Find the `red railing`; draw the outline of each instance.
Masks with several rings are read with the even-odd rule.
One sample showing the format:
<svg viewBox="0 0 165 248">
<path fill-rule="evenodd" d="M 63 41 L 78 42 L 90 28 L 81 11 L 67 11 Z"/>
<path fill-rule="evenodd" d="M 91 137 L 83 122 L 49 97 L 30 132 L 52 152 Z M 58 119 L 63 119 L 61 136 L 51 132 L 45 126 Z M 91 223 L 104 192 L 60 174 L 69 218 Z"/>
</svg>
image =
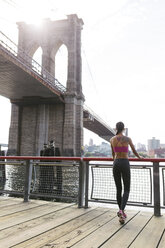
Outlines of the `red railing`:
<svg viewBox="0 0 165 248">
<path fill-rule="evenodd" d="M 0 160 L 5 159 L 7 159 L 12 160 L 10 159 L 17 160 L 46 160 L 48 159 L 53 161 L 54 160 L 58 160 L 79 161 L 113 161 L 113 159 L 112 158 L 104 157 L 53 157 L 29 156 L 0 156 Z M 129 158 L 129 161 L 140 162 L 154 162 L 156 163 L 165 162 L 165 159 L 157 158 L 146 158 L 142 159 L 134 158 Z"/>
<path fill-rule="evenodd" d="M 78 206 L 81 207 L 88 207 L 89 195 L 88 197 L 89 181 L 89 167 L 91 162 L 112 162 L 113 160 L 112 158 L 108 158 L 102 157 L 103 158 L 91 157 L 50 157 L 30 156 L 1 156 L 0 159 L 1 160 L 1 164 L 6 164 L 10 162 L 12 165 L 13 161 L 26 161 L 25 165 L 26 165 L 25 179 L 24 196 L 24 201 L 28 201 L 29 200 L 30 192 L 30 187 L 31 179 L 30 181 L 31 174 L 31 170 L 32 164 L 37 162 L 38 164 L 43 161 L 46 160 L 52 161 L 51 165 L 57 165 L 53 162 L 56 161 L 72 161 L 77 163 L 79 167 L 79 183 L 78 202 Z M 153 164 L 149 166 L 153 168 L 153 202 L 154 212 L 155 216 L 159 216 L 161 215 L 160 211 L 161 207 L 160 200 L 160 181 L 159 168 L 161 167 L 165 167 L 164 165 L 160 165 L 160 163 L 165 163 L 165 159 L 151 158 L 143 159 L 129 158 L 130 162 L 138 162 L 142 163 L 142 167 L 143 166 L 149 167 L 147 165 L 143 165 L 147 162 L 151 162 Z M 163 182 L 163 193 L 165 190 L 165 185 L 164 187 L 165 182 Z"/>
</svg>

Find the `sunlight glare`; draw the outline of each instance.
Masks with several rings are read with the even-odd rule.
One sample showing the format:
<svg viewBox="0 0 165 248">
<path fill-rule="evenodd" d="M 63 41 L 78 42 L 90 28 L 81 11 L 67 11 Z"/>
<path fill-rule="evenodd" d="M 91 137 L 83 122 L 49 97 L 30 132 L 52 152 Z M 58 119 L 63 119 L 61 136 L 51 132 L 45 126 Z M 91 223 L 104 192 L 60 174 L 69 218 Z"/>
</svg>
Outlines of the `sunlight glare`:
<svg viewBox="0 0 165 248">
<path fill-rule="evenodd" d="M 50 15 L 50 10 L 49 6 L 46 1 L 42 1 L 36 0 L 37 1 L 30 0 L 28 1 L 23 1 L 22 3 L 23 5 L 21 6 L 22 12 L 20 17 L 22 20 L 23 21 L 29 24 L 33 24 L 39 26 L 41 26 L 43 21 L 43 19 L 48 18 Z"/>
</svg>

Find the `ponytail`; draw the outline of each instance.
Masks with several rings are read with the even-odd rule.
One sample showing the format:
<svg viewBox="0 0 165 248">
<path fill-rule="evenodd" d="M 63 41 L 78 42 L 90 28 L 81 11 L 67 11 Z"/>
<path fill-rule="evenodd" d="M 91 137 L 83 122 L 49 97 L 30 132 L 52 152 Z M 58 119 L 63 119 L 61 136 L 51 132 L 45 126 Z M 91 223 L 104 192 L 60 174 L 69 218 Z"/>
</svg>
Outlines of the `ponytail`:
<svg viewBox="0 0 165 248">
<path fill-rule="evenodd" d="M 117 123 L 116 124 L 116 128 L 117 132 L 116 130 L 116 135 L 117 135 L 123 131 L 124 129 L 124 123 L 123 122 L 119 122 Z"/>
</svg>

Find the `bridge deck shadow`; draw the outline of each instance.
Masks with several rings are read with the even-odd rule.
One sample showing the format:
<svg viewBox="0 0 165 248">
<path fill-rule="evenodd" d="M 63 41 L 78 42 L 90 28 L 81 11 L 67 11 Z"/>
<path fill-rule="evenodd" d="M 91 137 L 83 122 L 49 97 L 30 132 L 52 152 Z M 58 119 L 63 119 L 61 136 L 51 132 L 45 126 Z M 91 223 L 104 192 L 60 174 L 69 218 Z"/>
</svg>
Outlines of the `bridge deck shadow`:
<svg viewBox="0 0 165 248">
<path fill-rule="evenodd" d="M 22 247 L 46 247 L 56 248 L 69 247 L 87 248 L 98 247 L 112 247 L 117 248 L 122 247 L 136 247 L 163 248 L 165 244 L 165 214 L 160 217 L 154 217 L 152 212 L 141 211 L 137 210 L 127 210 L 128 217 L 126 222 L 123 226 L 118 222 L 118 218 L 116 215 L 116 209 L 94 206 L 87 208 L 89 209 L 77 208 L 76 204 L 54 202 L 38 200 L 29 200 L 31 201 L 25 204 L 21 198 L 6 197 L 2 196 L 0 198 L 0 247 Z"/>
</svg>

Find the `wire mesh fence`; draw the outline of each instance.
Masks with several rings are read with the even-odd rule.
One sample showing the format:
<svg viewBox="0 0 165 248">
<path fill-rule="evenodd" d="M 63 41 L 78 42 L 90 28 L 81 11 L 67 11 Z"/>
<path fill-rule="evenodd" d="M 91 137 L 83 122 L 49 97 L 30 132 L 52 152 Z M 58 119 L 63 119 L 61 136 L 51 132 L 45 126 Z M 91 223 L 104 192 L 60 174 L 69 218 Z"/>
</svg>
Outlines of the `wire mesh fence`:
<svg viewBox="0 0 165 248">
<path fill-rule="evenodd" d="M 7 193 L 22 194 L 24 193 L 25 177 L 25 168 L 24 163 L 14 163 L 12 164 L 0 165 L 0 173 L 1 177 L 0 178 L 0 192 L 3 193 Z"/>
<path fill-rule="evenodd" d="M 105 200 L 115 200 L 116 198 L 116 190 L 114 180 L 113 178 L 112 167 L 105 166 L 107 167 L 99 166 L 95 167 L 94 165 L 92 166 L 91 167 L 91 179 L 90 183 L 89 192 L 91 192 L 91 199 L 96 199 L 96 200 L 100 199 Z"/>
<path fill-rule="evenodd" d="M 165 168 L 162 168 L 162 175 L 163 189 L 163 204 L 165 207 Z"/>
<path fill-rule="evenodd" d="M 41 197 L 45 199 L 49 198 L 54 199 L 70 199 L 73 201 L 77 201 L 78 194 L 79 188 L 79 169 L 78 164 L 74 163 L 75 162 L 69 163 L 55 163 L 44 162 L 40 163 L 34 163 L 32 166 L 32 175 L 30 185 L 30 196 L 33 197 L 37 197 L 37 198 Z M 0 194 L 4 193 L 11 195 L 23 195 L 25 188 L 25 178 L 26 176 L 25 163 L 18 163 L 16 164 L 8 164 L 0 165 Z"/>
<path fill-rule="evenodd" d="M 89 186 L 89 195 L 91 199 L 92 200 L 114 202 L 116 201 L 116 188 L 114 180 L 113 175 L 112 165 L 105 165 L 107 166 L 100 165 L 96 164 L 98 165 L 90 165 L 91 169 Z M 152 204 L 152 178 L 151 174 L 152 174 L 151 168 L 147 168 L 139 167 L 135 168 L 135 166 L 131 168 L 131 185 L 129 199 L 128 203 L 129 202 L 146 205 L 147 204 Z"/>
<path fill-rule="evenodd" d="M 79 186 L 79 169 L 78 164 L 60 163 L 54 163 L 54 165 L 50 165 L 49 163 L 42 163 L 38 164 L 35 164 L 33 167 L 32 181 L 31 188 L 31 194 L 39 196 L 40 195 L 47 197 L 58 198 L 66 198 L 77 199 Z"/>
<path fill-rule="evenodd" d="M 145 204 L 152 204 L 152 178 L 151 174 L 152 174 L 151 168 L 146 168 L 140 167 L 142 168 L 131 168 L 131 187 L 130 191 L 129 202 L 135 202 Z"/>
</svg>

